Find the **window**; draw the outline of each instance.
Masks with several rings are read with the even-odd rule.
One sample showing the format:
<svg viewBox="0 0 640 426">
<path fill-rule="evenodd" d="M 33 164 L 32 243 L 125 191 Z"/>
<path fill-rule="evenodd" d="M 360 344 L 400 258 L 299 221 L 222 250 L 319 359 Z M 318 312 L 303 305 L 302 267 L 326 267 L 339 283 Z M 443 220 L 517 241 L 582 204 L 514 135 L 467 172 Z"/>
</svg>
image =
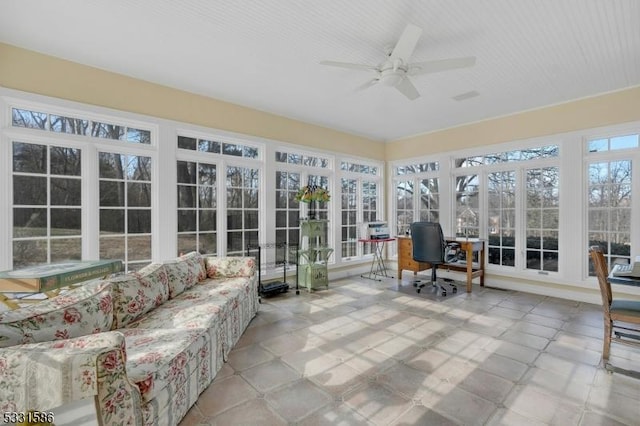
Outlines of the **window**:
<svg viewBox="0 0 640 426">
<path fill-rule="evenodd" d="M 330 162 L 328 158 L 323 157 L 316 155 L 312 155 L 297 153 L 278 151 L 276 151 L 275 156 L 276 162 L 280 163 L 284 163 L 307 166 L 308 167 L 329 168 Z"/>
<path fill-rule="evenodd" d="M 224 142 L 185 136 L 178 136 L 177 141 L 177 145 L 179 149 L 182 149 L 207 153 L 219 154 L 236 157 L 240 157 L 257 159 L 259 156 L 259 149 L 252 146 L 234 143 Z"/>
<path fill-rule="evenodd" d="M 314 154 L 310 154 L 299 152 L 287 152 L 280 150 L 275 152 L 276 168 L 280 171 L 298 182 L 291 182 L 291 189 L 295 188 L 296 192 L 305 185 L 314 185 L 329 190 L 329 176 L 313 173 L 319 173 L 322 169 L 329 170 L 331 165 L 329 158 Z M 299 226 L 298 219 L 310 216 L 309 208 L 315 208 L 315 219 L 328 219 L 328 203 L 324 202 L 307 203 L 293 202 L 289 202 L 290 208 L 295 208 L 297 212 L 290 211 L 287 221 L 289 227 L 293 226 L 295 216 L 295 226 Z M 282 224 L 284 219 L 282 211 L 279 212 L 281 216 L 277 223 Z M 294 243 L 293 239 L 289 238 L 288 243 Z M 276 182 L 280 181 L 276 175 Z M 292 172 L 285 172 L 290 169 Z M 291 232 L 289 236 L 294 236 Z M 299 243 L 296 239 L 295 244 Z M 297 239 L 298 233 L 295 233 Z"/>
<path fill-rule="evenodd" d="M 419 179 L 420 194 L 419 215 L 420 221 L 439 222 L 440 196 L 439 191 L 439 179 L 437 178 Z"/>
<path fill-rule="evenodd" d="M 454 159 L 455 188 L 453 192 L 455 197 L 454 225 L 457 237 L 487 238 L 487 262 L 503 269 L 522 270 L 536 270 L 542 273 L 559 271 L 560 252 L 559 247 L 560 200 L 559 193 L 560 185 L 558 159 L 560 154 L 558 145 L 541 145 L 543 146 L 458 158 Z"/>
<path fill-rule="evenodd" d="M 378 189 L 378 183 L 370 181 L 362 180 L 362 202 L 363 222 L 372 222 L 377 220 L 378 216 L 378 202 L 379 198 Z"/>
<path fill-rule="evenodd" d="M 286 243 L 290 245 L 299 244 L 299 233 L 300 219 L 305 220 L 311 217 L 322 220 L 330 220 L 330 206 L 335 205 L 339 207 L 341 203 L 341 187 L 335 188 L 336 193 L 331 186 L 331 180 L 334 175 L 332 168 L 334 161 L 331 157 L 318 153 L 294 150 L 289 147 L 280 147 L 273 152 L 275 169 L 275 199 L 276 203 L 275 222 L 275 244 Z M 329 191 L 330 201 L 326 202 L 317 201 L 311 202 L 300 202 L 295 200 L 296 195 L 304 186 L 315 186 Z M 282 262 L 283 250 L 275 250 L 276 264 Z M 339 218 L 335 223 L 330 223 L 330 229 L 340 230 L 341 222 Z M 329 231 L 329 240 L 333 241 L 336 237 Z M 267 229 L 267 241 L 272 241 L 270 235 Z"/>
<path fill-rule="evenodd" d="M 380 217 L 379 204 L 380 199 L 379 188 L 379 175 L 380 167 L 362 162 L 357 161 L 341 161 L 340 172 L 341 178 L 340 193 L 341 228 L 340 232 L 341 244 L 341 259 L 352 259 L 364 255 L 371 254 L 373 249 L 372 244 L 359 244 L 357 239 L 367 237 L 361 234 L 365 223 L 377 221 Z"/>
<path fill-rule="evenodd" d="M 54 115 L 50 115 L 51 123 L 51 130 L 54 132 L 81 135 L 87 135 L 89 132 L 89 121 L 87 120 L 73 118 Z"/>
<path fill-rule="evenodd" d="M 123 259 L 125 266 L 125 270 L 134 270 L 138 269 L 151 261 L 151 196 L 152 192 L 151 177 L 151 157 L 118 153 L 100 152 L 99 157 L 100 254 L 100 258 L 109 259 Z"/>
<path fill-rule="evenodd" d="M 297 172 L 281 171 L 276 171 L 276 191 L 275 196 L 276 200 L 275 224 L 276 232 L 276 244 L 279 248 L 281 244 L 294 245 L 299 243 L 299 214 L 300 202 L 294 199 L 300 187 L 301 174 Z M 283 250 L 275 250 L 279 262 L 284 261 L 282 253 Z"/>
<path fill-rule="evenodd" d="M 378 182 L 363 180 L 360 183 L 362 188 L 361 192 L 362 196 L 361 198 L 362 218 L 362 222 L 373 222 L 378 220 L 378 202 L 379 198 L 378 187 Z M 365 244 L 363 247 L 363 255 L 371 254 L 375 248 L 372 244 Z"/>
<path fill-rule="evenodd" d="M 217 168 L 215 164 L 189 161 L 177 161 L 177 168 L 178 232 L 178 253 L 187 253 L 195 250 L 203 254 L 217 254 L 217 191 L 216 187 L 217 177 Z"/>
<path fill-rule="evenodd" d="M 456 202 L 455 219 L 455 228 L 456 236 L 461 237 L 476 238 L 480 236 L 480 206 L 479 202 L 480 180 L 477 174 L 457 176 L 455 180 L 455 198 Z"/>
<path fill-rule="evenodd" d="M 632 135 L 618 136 L 588 141 L 588 149 L 589 153 L 612 151 L 624 149 L 639 148 L 639 134 L 630 134 Z"/>
<path fill-rule="evenodd" d="M 408 233 L 411 223 L 417 221 L 430 221 L 439 222 L 440 216 L 440 180 L 439 176 L 440 171 L 440 163 L 436 161 L 429 161 L 397 166 L 393 168 L 395 175 L 394 181 L 395 191 L 395 221 L 396 231 L 399 235 Z"/>
<path fill-rule="evenodd" d="M 414 220 L 414 204 L 413 195 L 414 181 L 410 180 L 395 181 L 396 193 L 396 229 L 399 234 L 405 234 L 409 229 L 410 225 Z"/>
<path fill-rule="evenodd" d="M 341 170 L 344 171 L 374 175 L 378 176 L 378 167 L 370 165 L 355 163 L 354 162 L 342 161 L 341 164 Z"/>
<path fill-rule="evenodd" d="M 506 266 L 515 266 L 516 234 L 516 175 L 514 171 L 502 171 L 488 174 L 487 182 L 488 204 L 488 255 L 489 263 Z"/>
<path fill-rule="evenodd" d="M 533 169 L 526 170 L 526 199 L 525 203 L 526 213 L 526 268 L 544 271 L 550 271 L 559 272 L 559 253 L 558 249 L 559 233 L 559 170 L 556 166 L 547 168 Z"/>
<path fill-rule="evenodd" d="M 407 165 L 399 166 L 395 167 L 395 175 L 398 176 L 408 174 L 412 174 L 437 171 L 439 170 L 439 162 L 425 162 L 423 163 L 419 163 Z"/>
<path fill-rule="evenodd" d="M 329 177 L 321 175 L 313 175 L 309 174 L 308 177 L 308 185 L 315 185 L 318 187 L 328 189 L 329 187 Z M 329 202 L 325 202 L 317 201 L 315 207 L 317 208 L 316 215 L 316 219 L 323 219 L 328 220 L 329 216 Z"/>
<path fill-rule="evenodd" d="M 347 258 L 356 256 L 357 252 L 357 240 L 358 186 L 358 181 L 354 179 L 341 178 L 341 230 L 342 252 L 342 258 Z"/>
<path fill-rule="evenodd" d="M 226 187 L 227 243 L 226 255 L 243 255 L 247 245 L 259 245 L 259 190 L 260 186 L 259 169 L 255 168 L 238 166 L 226 166 Z"/>
<path fill-rule="evenodd" d="M 505 151 L 496 153 L 455 159 L 455 163 L 457 168 L 471 167 L 496 164 L 516 162 L 558 157 L 559 153 L 559 149 L 558 145 L 547 145 L 549 146 L 535 147 L 526 149 Z"/>
<path fill-rule="evenodd" d="M 147 145 L 151 143 L 151 131 L 141 129 L 131 128 L 121 124 L 113 124 L 99 121 L 77 118 L 45 113 L 22 109 L 12 108 L 12 126 L 43 130 L 47 130 L 58 133 L 63 133 L 87 136 L 98 138 L 116 140 Z"/>
<path fill-rule="evenodd" d="M 626 160 L 613 160 L 588 163 L 588 237 L 589 245 L 598 245 L 603 247 L 610 268 L 616 262 L 629 263 L 631 252 L 632 161 Z M 592 266 L 589 275 L 595 275 Z"/>
<path fill-rule="evenodd" d="M 12 145 L 13 153 L 13 236 L 12 240 L 13 258 L 13 267 L 18 268 L 36 264 L 47 263 L 65 260 L 80 260 L 82 256 L 82 225 L 81 210 L 82 206 L 81 149 L 58 146 L 17 142 L 13 141 Z"/>
</svg>

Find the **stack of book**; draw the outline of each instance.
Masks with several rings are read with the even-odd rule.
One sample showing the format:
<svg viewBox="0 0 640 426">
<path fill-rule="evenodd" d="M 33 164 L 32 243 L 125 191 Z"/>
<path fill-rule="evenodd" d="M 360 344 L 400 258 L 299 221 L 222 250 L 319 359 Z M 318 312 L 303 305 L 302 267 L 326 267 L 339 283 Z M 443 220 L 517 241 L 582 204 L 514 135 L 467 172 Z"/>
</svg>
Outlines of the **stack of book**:
<svg viewBox="0 0 640 426">
<path fill-rule="evenodd" d="M 0 301 L 12 309 L 19 307 L 18 299 L 26 302 L 41 300 L 54 294 L 46 294 L 59 289 L 94 279 L 106 277 L 122 270 L 122 260 L 97 260 L 95 261 L 78 261 L 30 266 L 22 269 L 0 272 L 0 297 Z"/>
</svg>

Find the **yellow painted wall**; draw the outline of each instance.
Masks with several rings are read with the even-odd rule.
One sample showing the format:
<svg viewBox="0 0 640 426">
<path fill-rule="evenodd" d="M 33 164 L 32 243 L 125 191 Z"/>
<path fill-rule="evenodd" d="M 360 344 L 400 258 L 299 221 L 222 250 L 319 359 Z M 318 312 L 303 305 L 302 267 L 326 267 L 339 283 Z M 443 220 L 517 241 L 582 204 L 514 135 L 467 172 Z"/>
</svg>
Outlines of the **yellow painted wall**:
<svg viewBox="0 0 640 426">
<path fill-rule="evenodd" d="M 630 89 L 520 113 L 402 139 L 387 144 L 385 159 L 389 161 L 463 149 L 568 132 L 640 120 L 640 86 Z"/>
<path fill-rule="evenodd" d="M 384 143 L 315 125 L 252 109 L 110 72 L 12 46 L 0 42 L 0 86 L 32 93 L 126 111 L 250 135 L 358 156 L 366 152 L 369 159 L 384 160 Z"/>
<path fill-rule="evenodd" d="M 640 87 L 479 122 L 384 143 L 210 98 L 83 65 L 9 45 L 0 43 L 0 86 L 33 93 L 189 123 L 202 126 L 359 156 L 365 153 L 368 158 L 390 161 L 473 147 L 481 146 L 640 120 Z"/>
</svg>

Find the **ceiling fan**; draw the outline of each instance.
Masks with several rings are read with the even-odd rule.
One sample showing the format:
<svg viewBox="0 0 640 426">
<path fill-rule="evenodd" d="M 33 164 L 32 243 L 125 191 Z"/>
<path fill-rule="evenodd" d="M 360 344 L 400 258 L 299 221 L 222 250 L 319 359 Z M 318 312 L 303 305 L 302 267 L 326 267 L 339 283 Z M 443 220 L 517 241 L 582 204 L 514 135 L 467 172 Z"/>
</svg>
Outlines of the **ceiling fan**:
<svg viewBox="0 0 640 426">
<path fill-rule="evenodd" d="M 422 33 L 422 29 L 412 24 L 408 24 L 393 49 L 388 53 L 388 57 L 379 66 L 332 61 L 321 61 L 321 65 L 376 72 L 375 77 L 357 89 L 362 90 L 379 83 L 389 86 L 394 87 L 409 99 L 414 100 L 421 96 L 409 78 L 409 76 L 431 73 L 473 66 L 476 61 L 475 57 L 464 57 L 413 63 L 408 62 Z"/>
</svg>

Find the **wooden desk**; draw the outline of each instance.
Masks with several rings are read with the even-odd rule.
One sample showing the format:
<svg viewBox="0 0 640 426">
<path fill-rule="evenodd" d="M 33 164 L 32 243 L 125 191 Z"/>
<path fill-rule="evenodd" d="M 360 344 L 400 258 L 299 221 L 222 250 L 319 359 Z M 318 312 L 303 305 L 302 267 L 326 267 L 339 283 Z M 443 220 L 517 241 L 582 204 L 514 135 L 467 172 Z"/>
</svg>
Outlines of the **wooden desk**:
<svg viewBox="0 0 640 426">
<path fill-rule="evenodd" d="M 456 242 L 460 244 L 461 250 L 465 252 L 467 260 L 473 259 L 473 253 L 478 252 L 478 263 L 469 262 L 463 263 L 446 263 L 438 266 L 440 269 L 466 272 L 466 279 L 467 292 L 471 294 L 472 288 L 472 280 L 478 276 L 480 279 L 480 285 L 484 287 L 485 257 L 485 240 L 458 240 L 454 238 L 446 238 L 446 242 Z M 430 269 L 431 265 L 429 263 L 417 262 L 413 260 L 412 241 L 410 237 L 406 236 L 398 236 L 398 279 L 402 279 L 402 270 L 408 270 L 413 271 L 415 276 L 420 271 Z"/>
</svg>

